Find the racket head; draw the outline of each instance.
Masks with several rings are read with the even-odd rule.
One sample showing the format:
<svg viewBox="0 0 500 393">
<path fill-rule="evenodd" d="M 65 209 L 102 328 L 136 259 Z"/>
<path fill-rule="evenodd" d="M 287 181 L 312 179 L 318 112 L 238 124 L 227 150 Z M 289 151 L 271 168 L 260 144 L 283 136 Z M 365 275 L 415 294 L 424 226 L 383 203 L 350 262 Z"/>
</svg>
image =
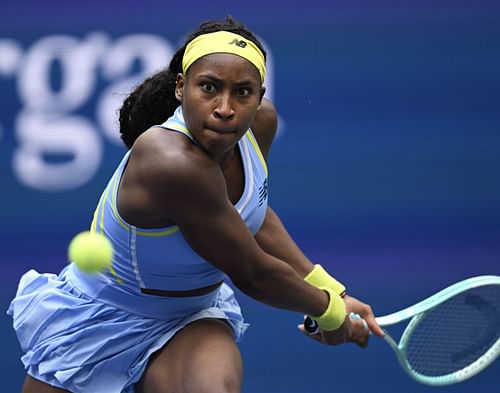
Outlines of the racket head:
<svg viewBox="0 0 500 393">
<path fill-rule="evenodd" d="M 387 332 L 385 338 L 394 350 L 402 366 L 412 378 L 422 383 L 435 386 L 447 385 L 463 381 L 477 374 L 494 361 L 500 354 L 500 277 L 486 276 L 491 279 L 470 280 L 466 283 L 459 283 L 413 306 L 414 311 L 420 307 L 426 310 L 413 316 L 403 333 L 398 344 Z M 398 317 L 396 312 L 391 318 L 378 318 L 379 323 L 384 321 L 392 323 L 400 317 L 408 314 L 408 308 Z"/>
</svg>

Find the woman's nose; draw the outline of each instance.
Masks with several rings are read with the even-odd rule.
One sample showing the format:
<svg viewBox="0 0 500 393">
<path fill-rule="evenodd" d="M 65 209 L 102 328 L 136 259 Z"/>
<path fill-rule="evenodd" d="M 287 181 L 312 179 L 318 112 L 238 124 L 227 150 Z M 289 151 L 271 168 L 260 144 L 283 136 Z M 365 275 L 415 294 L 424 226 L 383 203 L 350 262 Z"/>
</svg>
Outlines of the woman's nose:
<svg viewBox="0 0 500 393">
<path fill-rule="evenodd" d="M 229 95 L 227 94 L 223 94 L 217 98 L 217 100 L 214 112 L 215 117 L 221 119 L 228 119 L 234 116 L 234 109 L 231 103 L 231 100 Z"/>
</svg>

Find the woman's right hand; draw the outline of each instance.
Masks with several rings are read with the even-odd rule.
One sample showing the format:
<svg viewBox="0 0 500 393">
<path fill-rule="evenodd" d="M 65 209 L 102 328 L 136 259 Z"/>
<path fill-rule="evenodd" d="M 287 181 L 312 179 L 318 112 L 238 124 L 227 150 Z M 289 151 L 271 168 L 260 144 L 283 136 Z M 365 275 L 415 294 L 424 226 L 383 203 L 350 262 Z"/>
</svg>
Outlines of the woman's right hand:
<svg viewBox="0 0 500 393">
<path fill-rule="evenodd" d="M 368 344 L 369 336 L 369 332 L 366 330 L 365 325 L 362 320 L 353 320 L 347 315 L 343 323 L 338 329 L 331 331 L 326 331 L 321 329 L 316 333 L 312 334 L 307 332 L 303 323 L 297 327 L 307 336 L 326 345 L 338 345 L 349 342 L 353 342 L 364 349 Z"/>
</svg>

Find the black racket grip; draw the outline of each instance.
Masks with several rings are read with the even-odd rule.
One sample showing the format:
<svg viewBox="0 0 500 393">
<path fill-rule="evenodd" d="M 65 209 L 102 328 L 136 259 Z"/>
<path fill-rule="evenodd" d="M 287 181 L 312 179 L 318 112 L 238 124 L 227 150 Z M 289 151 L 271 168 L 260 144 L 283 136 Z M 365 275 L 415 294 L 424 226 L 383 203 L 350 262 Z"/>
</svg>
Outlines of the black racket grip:
<svg viewBox="0 0 500 393">
<path fill-rule="evenodd" d="M 303 323 L 305 329 L 307 333 L 313 335 L 319 333 L 320 328 L 319 327 L 318 323 L 308 316 L 306 316 Z M 352 320 L 359 320 L 363 321 L 364 329 L 369 332 L 370 330 L 366 322 L 359 314 L 353 312 L 349 314 L 349 315 Z"/>
<path fill-rule="evenodd" d="M 313 335 L 319 333 L 319 327 L 318 323 L 308 316 L 306 316 L 303 323 L 305 331 L 309 334 Z"/>
</svg>

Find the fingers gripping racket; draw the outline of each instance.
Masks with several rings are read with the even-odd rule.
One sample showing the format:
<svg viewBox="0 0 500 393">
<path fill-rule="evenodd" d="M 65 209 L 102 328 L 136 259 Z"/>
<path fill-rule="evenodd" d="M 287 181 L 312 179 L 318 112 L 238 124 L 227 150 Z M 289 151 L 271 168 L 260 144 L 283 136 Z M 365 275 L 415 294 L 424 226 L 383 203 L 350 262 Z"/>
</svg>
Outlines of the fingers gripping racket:
<svg viewBox="0 0 500 393">
<path fill-rule="evenodd" d="M 410 319 L 398 342 L 384 329 L 385 333 L 384 339 L 394 351 L 401 365 L 411 378 L 421 383 L 436 386 L 448 385 L 461 382 L 479 373 L 494 361 L 500 354 L 500 276 L 478 276 L 456 283 L 420 302 L 394 313 L 376 318 L 377 323 L 382 327 L 394 325 Z M 316 322 L 307 317 L 303 327 L 312 335 L 317 329 Z M 361 319 L 359 315 L 351 313 L 351 319 Z"/>
</svg>

